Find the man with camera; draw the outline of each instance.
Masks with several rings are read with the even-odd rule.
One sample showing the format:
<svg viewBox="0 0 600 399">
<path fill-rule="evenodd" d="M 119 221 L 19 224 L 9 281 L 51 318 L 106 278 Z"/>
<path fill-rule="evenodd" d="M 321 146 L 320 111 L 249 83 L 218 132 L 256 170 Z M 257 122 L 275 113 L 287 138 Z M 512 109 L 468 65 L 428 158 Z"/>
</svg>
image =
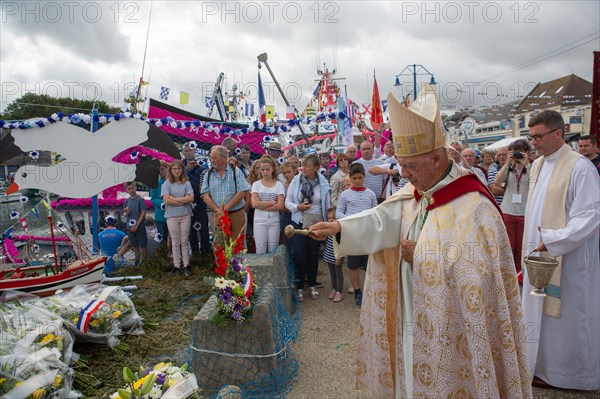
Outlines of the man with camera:
<svg viewBox="0 0 600 399">
<path fill-rule="evenodd" d="M 503 217 L 511 247 L 519 280 L 522 284 L 521 265 L 521 253 L 524 227 L 525 211 L 528 197 L 529 185 L 529 171 L 530 165 L 527 155 L 531 149 L 530 144 L 524 140 L 516 140 L 509 145 L 506 160 L 504 164 L 497 173 L 495 179 L 495 185 L 504 189 L 504 195 L 500 206 L 503 213 Z"/>
<path fill-rule="evenodd" d="M 379 198 L 384 200 L 394 194 L 408 182 L 408 180 L 401 178 L 401 169 L 397 160 L 393 154 L 387 161 L 387 163 L 370 167 L 368 172 L 374 175 L 386 175 L 385 178 L 383 188 L 381 193 L 375 193 L 377 194 L 381 194 Z M 386 145 L 392 142 L 388 141 Z"/>
</svg>

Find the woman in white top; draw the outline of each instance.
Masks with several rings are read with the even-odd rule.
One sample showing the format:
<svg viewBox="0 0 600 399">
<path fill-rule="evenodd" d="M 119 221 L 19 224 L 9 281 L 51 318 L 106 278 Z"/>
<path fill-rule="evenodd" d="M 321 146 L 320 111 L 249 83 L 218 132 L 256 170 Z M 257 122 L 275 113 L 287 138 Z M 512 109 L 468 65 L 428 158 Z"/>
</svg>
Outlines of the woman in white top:
<svg viewBox="0 0 600 399">
<path fill-rule="evenodd" d="M 282 183 L 277 180 L 277 174 L 276 165 L 271 157 L 266 156 L 254 162 L 259 164 L 258 166 L 261 179 L 252 183 L 251 194 L 252 207 L 255 209 L 253 226 L 255 244 L 257 254 L 267 253 L 273 251 L 277 246 L 279 242 L 280 229 L 279 218 L 279 211 L 284 210 L 285 189 Z"/>
</svg>

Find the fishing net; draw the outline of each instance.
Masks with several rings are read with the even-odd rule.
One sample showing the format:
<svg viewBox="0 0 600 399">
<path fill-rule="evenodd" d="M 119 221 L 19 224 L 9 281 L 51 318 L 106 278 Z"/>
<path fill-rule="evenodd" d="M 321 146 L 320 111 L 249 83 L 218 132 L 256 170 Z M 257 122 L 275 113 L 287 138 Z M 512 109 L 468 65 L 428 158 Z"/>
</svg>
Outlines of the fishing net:
<svg viewBox="0 0 600 399">
<path fill-rule="evenodd" d="M 298 363 L 289 345 L 297 338 L 300 330 L 301 314 L 290 283 L 294 274 L 292 264 L 284 246 L 280 246 L 273 254 L 247 256 L 246 260 L 260 288 L 256 294 L 256 301 L 250 317 L 241 324 L 231 320 L 224 326 L 211 325 L 211 319 L 217 311 L 215 296 L 211 297 L 193 321 L 192 342 L 188 355 L 188 361 L 197 377 L 199 385 L 208 393 L 216 397 L 222 396 L 228 393 L 234 394 L 241 393 L 242 397 L 271 398 L 284 397 L 291 388 L 294 379 L 298 371 Z"/>
</svg>

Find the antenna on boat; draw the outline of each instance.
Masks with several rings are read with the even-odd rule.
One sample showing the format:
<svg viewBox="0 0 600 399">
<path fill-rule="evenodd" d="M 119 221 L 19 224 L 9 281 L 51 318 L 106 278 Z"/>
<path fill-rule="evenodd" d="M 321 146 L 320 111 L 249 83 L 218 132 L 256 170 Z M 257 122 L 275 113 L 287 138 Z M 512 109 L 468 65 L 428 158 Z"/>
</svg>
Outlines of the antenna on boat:
<svg viewBox="0 0 600 399">
<path fill-rule="evenodd" d="M 141 88 L 144 82 L 143 79 L 146 59 L 148 43 L 150 29 L 153 4 L 153 1 L 151 1 L 150 11 L 149 16 L 148 25 L 145 44 L 144 52 L 142 69 L 141 76 L 139 82 L 135 99 L 133 105 L 134 110 L 137 114 L 138 110 L 138 102 L 141 92 Z"/>
</svg>

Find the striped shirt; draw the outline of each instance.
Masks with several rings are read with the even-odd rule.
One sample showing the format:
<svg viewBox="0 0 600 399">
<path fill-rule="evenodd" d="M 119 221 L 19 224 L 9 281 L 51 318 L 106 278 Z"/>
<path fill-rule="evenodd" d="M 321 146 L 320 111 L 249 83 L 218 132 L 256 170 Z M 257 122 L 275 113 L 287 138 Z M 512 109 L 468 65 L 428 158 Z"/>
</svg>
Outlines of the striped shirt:
<svg viewBox="0 0 600 399">
<path fill-rule="evenodd" d="M 498 164 L 494 162 L 488 169 L 488 178 L 487 180 L 488 186 L 495 182 L 496 176 L 499 170 Z M 494 197 L 497 203 L 501 204 L 503 199 L 503 195 L 495 195 Z"/>
<path fill-rule="evenodd" d="M 377 199 L 375 194 L 372 190 L 368 189 L 361 191 L 355 191 L 351 189 L 347 189 L 340 194 L 338 201 L 338 205 L 336 209 L 336 219 L 341 219 L 347 216 L 349 216 L 377 206 Z"/>
<path fill-rule="evenodd" d="M 207 173 L 202 182 L 201 195 L 209 193 L 212 199 L 218 207 L 228 203 L 236 193 L 241 192 L 249 191 L 250 187 L 245 179 L 243 174 L 239 168 L 228 165 L 225 172 L 222 177 L 217 171 L 213 169 Z M 243 199 L 230 210 L 230 212 L 239 210 L 244 207 L 245 203 L 244 199 Z M 234 178 L 234 172 L 235 174 L 235 181 Z"/>
<path fill-rule="evenodd" d="M 333 243 L 333 237 L 329 236 L 326 240 L 325 248 L 323 254 L 323 259 L 328 263 L 336 264 L 336 259 L 334 254 Z"/>
<path fill-rule="evenodd" d="M 251 190 L 251 194 L 257 193 L 260 201 L 273 201 L 277 202 L 279 195 L 285 196 L 285 189 L 283 185 L 280 181 L 276 181 L 275 185 L 272 187 L 266 187 L 260 180 L 253 183 Z M 255 209 L 255 219 L 279 219 L 279 211 L 267 211 L 259 209 Z"/>
<path fill-rule="evenodd" d="M 365 181 L 364 185 L 375 193 L 377 197 L 381 196 L 382 191 L 383 187 L 383 183 L 385 175 L 375 175 L 368 172 L 369 168 L 373 166 L 380 166 L 384 163 L 378 159 L 374 159 L 367 161 L 361 158 L 355 161 L 354 163 L 359 163 L 363 165 L 365 169 Z"/>
</svg>

